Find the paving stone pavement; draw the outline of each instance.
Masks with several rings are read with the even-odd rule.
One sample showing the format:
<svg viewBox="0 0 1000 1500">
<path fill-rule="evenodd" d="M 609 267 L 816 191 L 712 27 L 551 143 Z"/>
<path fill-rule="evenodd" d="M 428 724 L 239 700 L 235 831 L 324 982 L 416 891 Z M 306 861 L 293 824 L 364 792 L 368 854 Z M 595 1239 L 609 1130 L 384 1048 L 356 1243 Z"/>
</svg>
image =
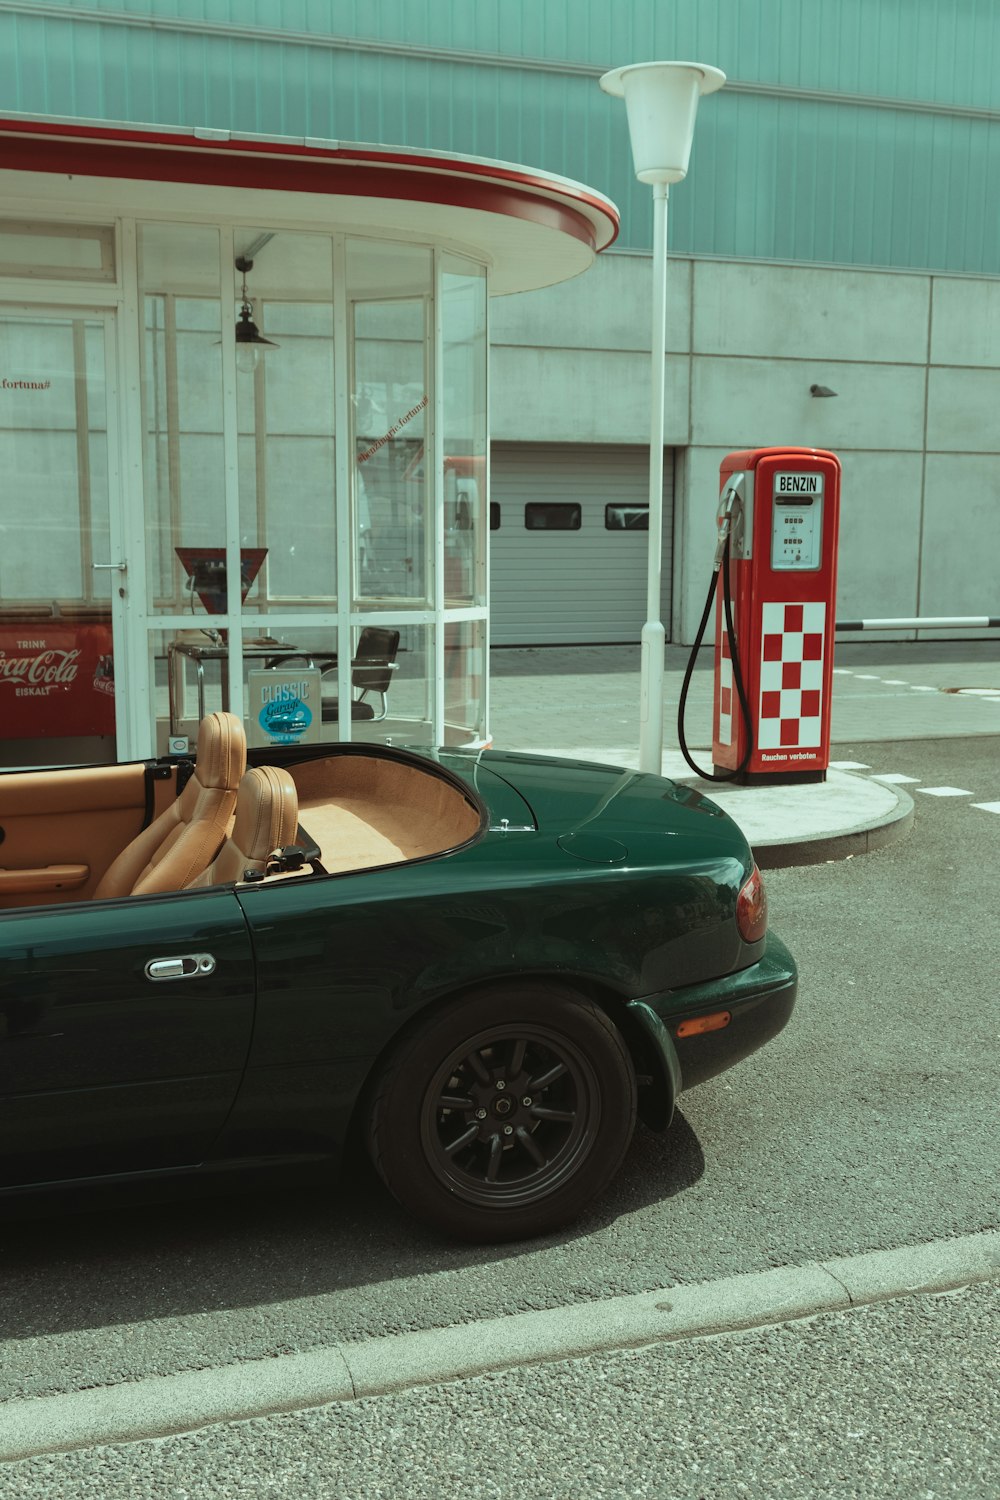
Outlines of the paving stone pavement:
<svg viewBox="0 0 1000 1500">
<path fill-rule="evenodd" d="M 893 768 L 889 746 L 898 741 L 1000 733 L 1000 644 L 989 640 L 969 643 L 951 642 L 848 645 L 838 649 L 834 668 L 830 768 L 824 784 L 788 787 L 780 784 L 747 787 L 726 783 L 711 787 L 711 796 L 740 824 L 763 866 L 806 863 L 868 852 L 907 834 L 913 818 L 913 801 L 906 788 L 911 779 Z M 497 648 L 491 654 L 491 731 L 495 747 L 638 767 L 640 647 L 636 646 Z M 683 648 L 667 648 L 662 774 L 708 790 L 679 751 L 678 708 L 688 654 Z M 685 734 L 693 761 L 711 775 L 710 738 L 714 681 L 711 652 L 703 651 L 692 677 L 685 714 Z M 835 746 L 875 740 L 887 743 L 886 764 L 864 767 L 837 758 Z M 966 796 L 965 788 L 916 788 L 929 796 Z"/>
<path fill-rule="evenodd" d="M 916 642 L 874 643 L 838 648 L 833 680 L 832 744 L 1000 733 L 1000 640 L 972 642 Z M 491 653 L 491 733 L 496 747 L 518 749 L 553 747 L 601 749 L 638 745 L 640 647 L 626 646 L 495 648 Z M 710 652 L 702 650 L 692 681 L 685 718 L 689 746 L 703 750 L 710 745 L 713 676 Z M 668 646 L 665 691 L 664 750 L 678 750 L 676 715 L 688 650 Z"/>
</svg>

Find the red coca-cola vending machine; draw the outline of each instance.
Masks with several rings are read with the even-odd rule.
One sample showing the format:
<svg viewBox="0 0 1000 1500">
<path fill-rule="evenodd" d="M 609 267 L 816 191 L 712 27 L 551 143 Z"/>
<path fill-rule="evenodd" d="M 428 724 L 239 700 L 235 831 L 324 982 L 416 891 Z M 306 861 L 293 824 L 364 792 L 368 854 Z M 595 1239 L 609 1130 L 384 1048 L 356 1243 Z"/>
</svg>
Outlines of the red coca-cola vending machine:
<svg viewBox="0 0 1000 1500">
<path fill-rule="evenodd" d="M 111 619 L 78 621 L 70 619 L 36 619 L 0 620 L 0 720 L 3 738 L 22 740 L 115 735 L 115 707 Z"/>
</svg>

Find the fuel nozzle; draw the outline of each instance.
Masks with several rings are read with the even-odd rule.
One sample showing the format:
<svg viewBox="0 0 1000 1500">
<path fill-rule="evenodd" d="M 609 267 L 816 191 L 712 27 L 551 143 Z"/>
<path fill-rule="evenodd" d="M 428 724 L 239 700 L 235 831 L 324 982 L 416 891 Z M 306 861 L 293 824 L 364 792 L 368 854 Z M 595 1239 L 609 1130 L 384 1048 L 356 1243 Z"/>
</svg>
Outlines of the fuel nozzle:
<svg viewBox="0 0 1000 1500">
<path fill-rule="evenodd" d="M 735 487 L 731 486 L 725 490 L 720 498 L 717 513 L 717 541 L 712 572 L 717 573 L 720 569 L 734 521 L 734 511 L 739 503 L 739 496 Z"/>
</svg>

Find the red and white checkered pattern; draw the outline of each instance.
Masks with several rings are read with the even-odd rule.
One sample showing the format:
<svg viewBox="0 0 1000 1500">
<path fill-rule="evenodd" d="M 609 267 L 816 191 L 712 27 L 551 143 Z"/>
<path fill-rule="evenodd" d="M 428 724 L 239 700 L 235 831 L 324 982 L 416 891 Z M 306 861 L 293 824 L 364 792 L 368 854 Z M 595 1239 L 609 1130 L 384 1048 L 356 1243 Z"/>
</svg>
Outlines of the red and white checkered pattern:
<svg viewBox="0 0 1000 1500">
<path fill-rule="evenodd" d="M 765 603 L 762 607 L 762 643 L 760 673 L 760 694 L 756 743 L 759 750 L 817 748 L 821 746 L 823 672 L 823 656 L 826 604 L 822 602 L 805 603 Z"/>
<path fill-rule="evenodd" d="M 718 730 L 718 743 L 723 746 L 731 745 L 733 741 L 733 706 L 735 694 L 733 671 L 728 633 L 723 633 L 720 644 L 721 647 L 718 668 L 719 713 Z"/>
</svg>

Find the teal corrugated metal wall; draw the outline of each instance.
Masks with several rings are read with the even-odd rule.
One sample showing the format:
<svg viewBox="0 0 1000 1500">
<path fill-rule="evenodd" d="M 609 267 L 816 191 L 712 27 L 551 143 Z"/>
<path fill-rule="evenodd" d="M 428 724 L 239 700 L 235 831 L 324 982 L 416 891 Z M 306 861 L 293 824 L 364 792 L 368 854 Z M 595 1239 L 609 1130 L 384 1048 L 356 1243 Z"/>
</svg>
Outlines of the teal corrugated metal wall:
<svg viewBox="0 0 1000 1500">
<path fill-rule="evenodd" d="M 652 196 L 632 178 L 624 107 L 600 93 L 595 76 L 609 66 L 661 56 L 693 57 L 724 67 L 732 84 L 700 110 L 689 179 L 671 194 L 671 249 L 680 252 L 1000 274 L 1000 9 L 994 0 L 807 0 L 617 0 L 365 0 L 0 0 L 0 96 L 8 109 L 143 123 L 194 125 L 449 149 L 532 164 L 582 180 L 608 193 L 623 208 L 622 246 L 649 247 Z"/>
<path fill-rule="evenodd" d="M 995 0 L 673 0 L 539 0 L 305 0 L 67 0 L 57 6 L 20 0 L 21 12 L 60 11 L 203 23 L 359 39 L 591 64 L 603 68 L 650 56 L 697 56 L 716 63 L 744 81 L 1000 108 L 1000 53 Z"/>
</svg>

